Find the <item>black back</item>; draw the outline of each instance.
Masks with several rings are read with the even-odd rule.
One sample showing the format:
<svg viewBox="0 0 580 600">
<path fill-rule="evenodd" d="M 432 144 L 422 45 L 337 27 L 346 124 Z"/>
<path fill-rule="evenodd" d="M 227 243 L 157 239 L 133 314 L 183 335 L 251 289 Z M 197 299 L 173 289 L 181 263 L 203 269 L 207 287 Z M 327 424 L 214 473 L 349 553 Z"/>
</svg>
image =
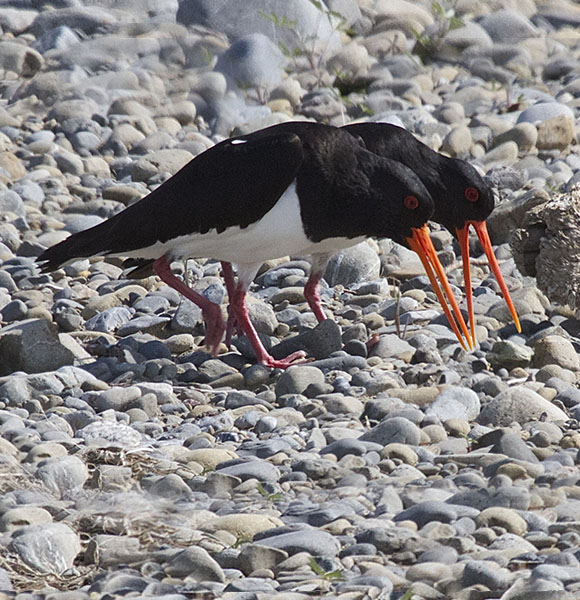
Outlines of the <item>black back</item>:
<svg viewBox="0 0 580 600">
<path fill-rule="evenodd" d="M 304 230 L 308 238 L 315 242 L 331 237 L 353 238 L 363 236 L 391 237 L 402 243 L 411 233 L 411 228 L 420 226 L 432 215 L 433 205 L 430 195 L 415 174 L 402 164 L 381 157 L 363 148 L 357 139 L 341 129 L 309 122 L 289 122 L 220 143 L 199 155 L 163 184 L 144 198 L 108 220 L 88 230 L 73 235 L 43 253 L 39 258 L 44 270 L 50 270 L 76 257 L 133 251 L 185 235 L 215 230 L 219 233 L 232 226 L 246 227 L 257 221 L 270 210 L 292 182 L 296 181 Z M 407 196 L 416 196 L 417 206 L 410 210 L 404 205 Z"/>
<path fill-rule="evenodd" d="M 436 152 L 421 142 L 405 129 L 391 124 L 367 122 L 348 125 L 342 128 L 360 139 L 367 149 L 381 156 L 397 160 L 409 167 L 418 175 L 432 196 L 435 206 L 432 220 L 443 225 L 454 235 L 456 228 L 462 228 L 467 221 L 484 221 L 494 209 L 494 198 L 492 189 L 483 179 L 472 165 L 460 159 L 446 157 Z"/>
</svg>

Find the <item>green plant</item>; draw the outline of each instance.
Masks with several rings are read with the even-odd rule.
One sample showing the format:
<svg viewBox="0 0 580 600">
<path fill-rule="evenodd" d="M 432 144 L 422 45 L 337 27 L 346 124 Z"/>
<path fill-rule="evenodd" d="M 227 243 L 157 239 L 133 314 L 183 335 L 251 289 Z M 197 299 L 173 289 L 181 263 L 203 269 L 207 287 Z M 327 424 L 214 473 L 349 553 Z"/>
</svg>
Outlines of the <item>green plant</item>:
<svg viewBox="0 0 580 600">
<path fill-rule="evenodd" d="M 257 488 L 257 489 L 261 496 L 265 498 L 266 500 L 270 502 L 274 502 L 278 501 L 282 499 L 282 494 L 278 493 L 270 493 L 265 489 L 261 483 L 258 483 Z"/>
<path fill-rule="evenodd" d="M 464 23 L 461 18 L 456 16 L 455 7 L 455 2 L 448 2 L 444 0 L 440 4 L 437 0 L 433 0 L 431 4 L 431 11 L 434 18 L 434 22 L 427 33 L 414 30 L 411 31 L 417 41 L 413 52 L 419 56 L 423 61 L 431 60 L 440 49 L 444 38 L 449 31 L 463 27 Z"/>
<path fill-rule="evenodd" d="M 318 564 L 314 558 L 311 558 L 309 562 L 309 566 L 314 573 L 326 581 L 344 581 L 345 579 L 344 572 L 340 570 L 326 571 Z"/>
<path fill-rule="evenodd" d="M 232 549 L 236 549 L 246 543 L 250 543 L 252 541 L 252 537 L 250 536 L 245 535 L 241 535 L 236 537 L 236 540 L 231 546 Z"/>
<path fill-rule="evenodd" d="M 258 14 L 276 26 L 290 32 L 295 41 L 291 46 L 280 42 L 278 44 L 283 54 L 294 63 L 294 70 L 298 69 L 297 59 L 302 57 L 306 59 L 310 68 L 317 72 L 319 83 L 321 82 L 322 69 L 329 57 L 328 52 L 329 39 L 323 47 L 319 45 L 319 37 L 315 34 L 304 35 L 298 31 L 297 22 L 277 13 L 260 11 Z M 343 15 L 326 7 L 323 3 L 317 0 L 308 0 L 319 12 L 318 26 L 325 17 L 330 23 L 335 32 L 340 31 L 349 35 L 353 33 L 348 27 Z"/>
</svg>

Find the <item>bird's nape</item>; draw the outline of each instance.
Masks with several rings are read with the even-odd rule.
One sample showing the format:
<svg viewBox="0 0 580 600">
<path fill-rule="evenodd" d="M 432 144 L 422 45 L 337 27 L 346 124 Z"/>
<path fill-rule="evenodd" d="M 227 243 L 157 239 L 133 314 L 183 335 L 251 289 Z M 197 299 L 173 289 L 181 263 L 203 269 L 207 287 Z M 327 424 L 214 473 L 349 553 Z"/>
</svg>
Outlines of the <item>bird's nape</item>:
<svg viewBox="0 0 580 600">
<path fill-rule="evenodd" d="M 462 256 L 462 260 L 467 307 L 473 344 L 476 344 L 475 333 L 475 323 L 473 303 L 473 297 L 469 259 L 469 227 L 472 225 L 479 239 L 492 271 L 499 285 L 518 332 L 521 332 L 521 327 L 517 313 L 503 277 L 498 263 L 494 253 L 485 220 L 481 221 L 467 221 L 462 228 L 456 228 L 456 232 Z"/>
<path fill-rule="evenodd" d="M 438 299 L 453 331 L 464 350 L 473 349 L 474 347 L 465 322 L 437 254 L 430 238 L 427 224 L 422 227 L 412 229 L 412 235 L 406 241 L 410 248 L 417 253 L 424 267 L 434 292 Z M 455 319 L 447 303 L 451 304 Z"/>
</svg>

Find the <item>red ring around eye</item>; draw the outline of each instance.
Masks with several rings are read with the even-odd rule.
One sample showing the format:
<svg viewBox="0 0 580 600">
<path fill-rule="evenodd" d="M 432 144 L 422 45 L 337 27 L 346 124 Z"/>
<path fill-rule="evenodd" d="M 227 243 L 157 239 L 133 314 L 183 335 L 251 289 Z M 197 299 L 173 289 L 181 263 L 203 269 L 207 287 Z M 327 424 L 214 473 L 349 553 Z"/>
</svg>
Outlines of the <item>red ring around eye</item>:
<svg viewBox="0 0 580 600">
<path fill-rule="evenodd" d="M 479 197 L 479 193 L 477 189 L 473 187 L 469 187 L 465 189 L 465 195 L 466 199 L 470 202 L 475 202 L 477 201 Z"/>
<path fill-rule="evenodd" d="M 404 202 L 404 207 L 410 210 L 414 210 L 419 206 L 419 202 L 418 199 L 414 196 L 408 195 L 410 196 L 405 197 Z"/>
</svg>

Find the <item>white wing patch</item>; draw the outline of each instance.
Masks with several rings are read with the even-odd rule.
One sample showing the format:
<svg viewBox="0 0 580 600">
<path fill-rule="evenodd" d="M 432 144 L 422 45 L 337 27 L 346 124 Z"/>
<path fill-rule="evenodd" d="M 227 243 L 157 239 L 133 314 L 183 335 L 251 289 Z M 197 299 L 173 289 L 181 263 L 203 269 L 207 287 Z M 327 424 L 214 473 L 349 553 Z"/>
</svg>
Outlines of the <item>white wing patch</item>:
<svg viewBox="0 0 580 600">
<path fill-rule="evenodd" d="M 231 139 L 231 144 L 234 145 L 244 144 L 247 143 L 247 140 L 239 139 L 233 139 L 232 141 Z"/>
</svg>

